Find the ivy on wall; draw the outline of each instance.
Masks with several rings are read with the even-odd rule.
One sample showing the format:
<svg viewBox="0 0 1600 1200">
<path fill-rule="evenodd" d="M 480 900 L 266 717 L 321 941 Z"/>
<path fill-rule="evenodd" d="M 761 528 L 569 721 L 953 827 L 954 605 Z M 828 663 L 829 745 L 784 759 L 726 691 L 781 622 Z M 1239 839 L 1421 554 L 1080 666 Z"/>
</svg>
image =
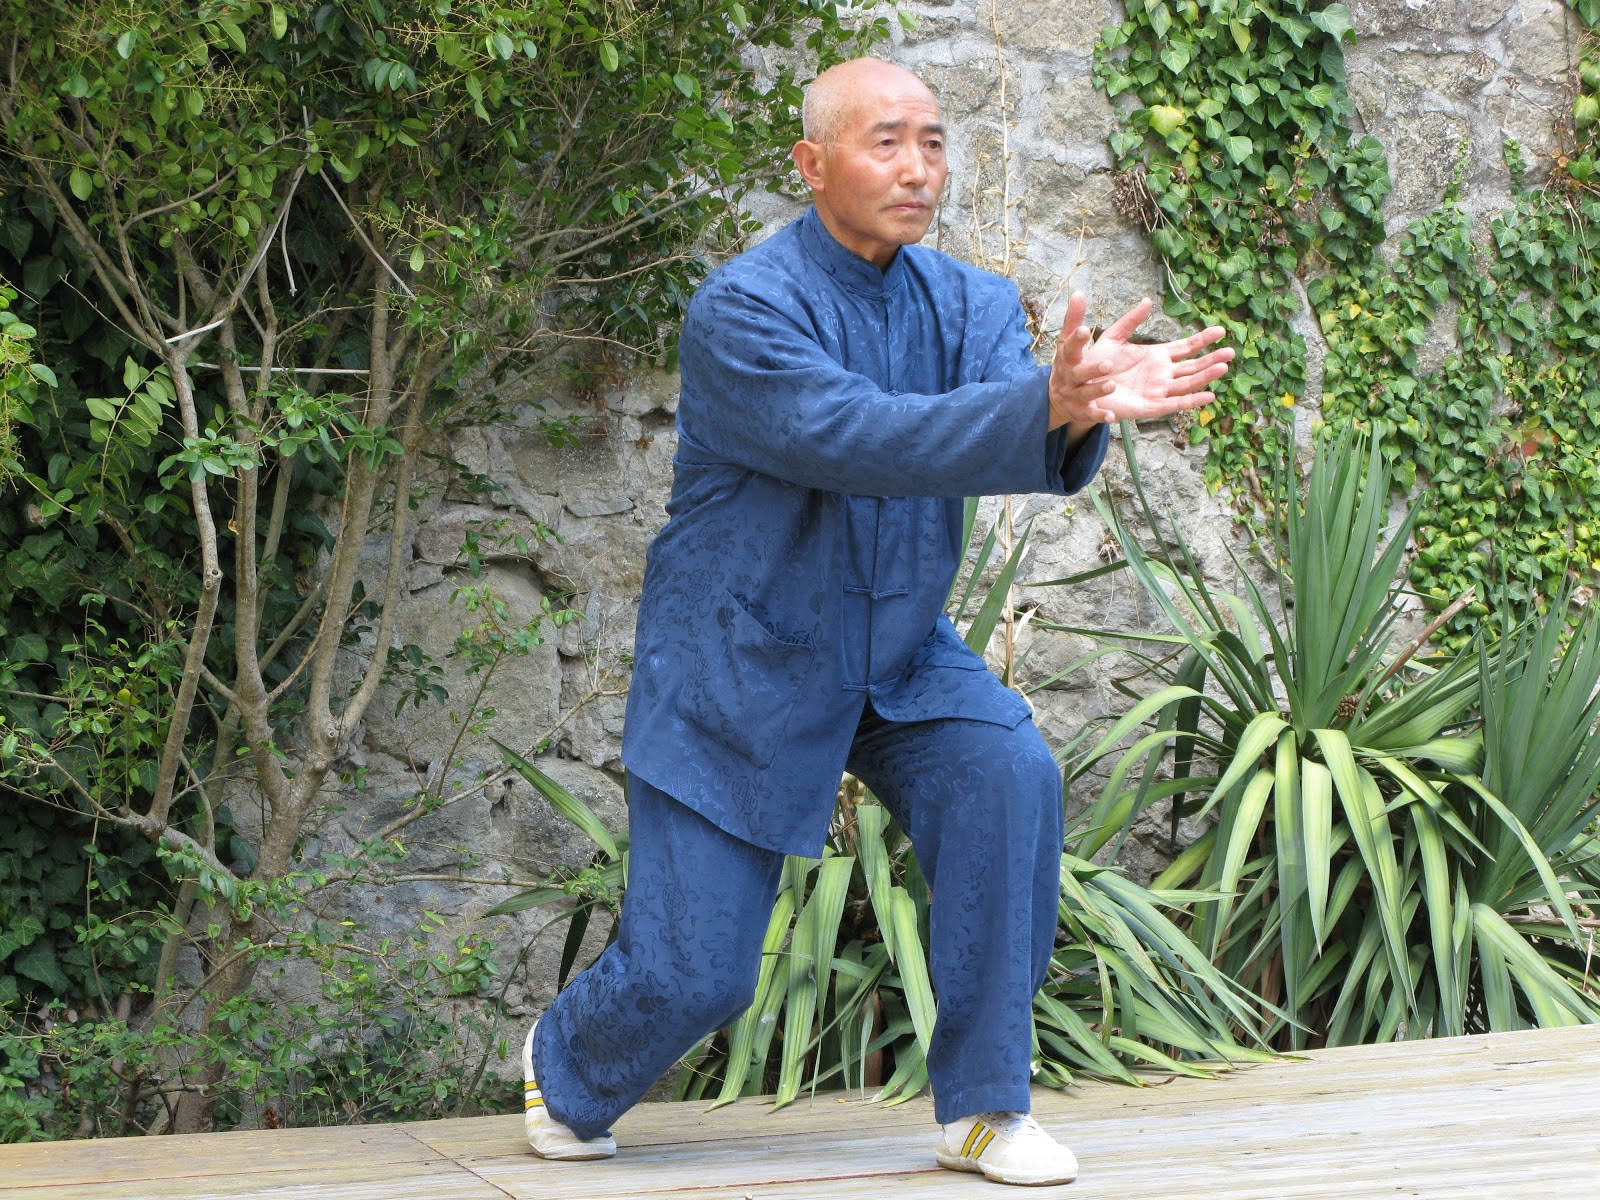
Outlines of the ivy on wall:
<svg viewBox="0 0 1600 1200">
<path fill-rule="evenodd" d="M 1106 31 L 1097 50 L 1096 79 L 1111 98 L 1130 94 L 1137 102 L 1110 140 L 1124 182 L 1120 194 L 1146 225 L 1168 272 L 1166 311 L 1180 322 L 1220 322 L 1239 353 L 1213 407 L 1191 428 L 1191 437 L 1208 444 L 1207 481 L 1251 479 L 1280 461 L 1289 409 L 1306 394 L 1305 345 L 1289 322 L 1302 305 L 1298 280 L 1309 273 L 1352 272 L 1368 261 L 1383 234 L 1379 206 L 1390 188 L 1382 149 L 1373 139 L 1350 137 L 1341 42 L 1353 35 L 1344 5 L 1314 5 L 1292 0 L 1214 0 L 1210 3 L 1128 0 L 1127 21 Z"/>
<path fill-rule="evenodd" d="M 1460 640 L 1496 593 L 1518 606 L 1539 604 L 1566 575 L 1592 576 L 1600 564 L 1600 300 L 1600 175 L 1597 165 L 1600 0 L 1571 0 L 1586 30 L 1574 68 L 1571 121 L 1545 187 L 1527 188 L 1519 148 L 1507 145 L 1514 202 L 1480 232 L 1462 207 L 1460 172 L 1436 210 L 1413 224 L 1384 257 L 1381 206 L 1390 186 L 1382 146 L 1350 133 L 1342 46 L 1354 37 L 1346 6 L 1311 0 L 1128 0 L 1126 21 L 1107 30 L 1097 50 L 1096 79 L 1110 97 L 1132 97 L 1112 140 L 1124 210 L 1143 221 L 1167 268 L 1167 312 L 1180 321 L 1222 323 L 1241 352 L 1215 406 L 1190 427 L 1191 439 L 1207 444 L 1207 481 L 1229 481 L 1244 499 L 1265 507 L 1294 409 L 1307 395 L 1305 344 L 1291 323 L 1308 306 L 1327 346 L 1320 400 L 1326 426 L 1360 425 L 1377 431 L 1400 485 L 1416 490 L 1422 504 L 1412 582 L 1439 609 L 1472 588 L 1476 597 L 1443 636 Z M 1416 350 L 1451 316 L 1459 348 L 1437 367 L 1420 367 Z"/>
</svg>

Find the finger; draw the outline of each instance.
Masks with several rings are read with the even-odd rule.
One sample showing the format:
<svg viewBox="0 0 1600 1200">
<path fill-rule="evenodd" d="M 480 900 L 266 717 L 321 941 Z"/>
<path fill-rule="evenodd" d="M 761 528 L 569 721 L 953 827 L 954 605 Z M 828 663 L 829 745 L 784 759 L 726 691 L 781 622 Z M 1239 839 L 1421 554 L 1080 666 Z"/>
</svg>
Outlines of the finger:
<svg viewBox="0 0 1600 1200">
<path fill-rule="evenodd" d="M 1075 291 L 1070 295 L 1063 325 L 1063 330 L 1074 329 L 1082 325 L 1087 309 L 1087 299 L 1083 293 Z"/>
<path fill-rule="evenodd" d="M 1171 363 L 1173 377 L 1181 377 L 1207 370 L 1220 364 L 1225 368 L 1237 354 L 1233 347 L 1224 347 L 1197 359 L 1185 359 Z"/>
<path fill-rule="evenodd" d="M 1103 338 L 1119 341 L 1125 341 L 1130 338 L 1137 328 L 1149 315 L 1153 308 L 1153 300 L 1144 298 L 1106 329 L 1102 335 Z"/>
<path fill-rule="evenodd" d="M 1220 364 L 1196 373 L 1175 379 L 1165 393 L 1169 396 L 1189 395 L 1206 388 L 1227 373 L 1227 364 Z"/>
<path fill-rule="evenodd" d="M 1200 352 L 1226 335 L 1226 330 L 1219 326 L 1212 326 L 1181 339 L 1166 344 L 1166 348 L 1175 359 L 1187 358 Z"/>
<path fill-rule="evenodd" d="M 1053 367 L 1068 374 L 1072 383 L 1078 383 L 1082 377 L 1080 373 L 1083 352 L 1090 342 L 1090 331 L 1085 327 L 1080 326 L 1058 340 Z"/>
<path fill-rule="evenodd" d="M 1082 324 L 1087 302 L 1081 293 L 1073 293 L 1069 300 L 1067 310 L 1059 334 L 1054 358 L 1057 363 L 1064 363 L 1075 360 L 1083 345 L 1087 343 L 1089 332 Z"/>
<path fill-rule="evenodd" d="M 1116 414 L 1118 418 L 1141 420 L 1155 419 L 1174 413 L 1203 407 L 1212 403 L 1216 399 L 1215 394 L 1209 391 L 1201 391 L 1190 394 L 1165 397 L 1159 400 L 1152 400 L 1141 403 L 1118 406 Z"/>
<path fill-rule="evenodd" d="M 1087 361 L 1078 361 L 1068 367 L 1069 377 L 1075 386 L 1087 385 L 1106 379 L 1112 373 L 1111 364 L 1099 358 L 1092 357 Z"/>
</svg>

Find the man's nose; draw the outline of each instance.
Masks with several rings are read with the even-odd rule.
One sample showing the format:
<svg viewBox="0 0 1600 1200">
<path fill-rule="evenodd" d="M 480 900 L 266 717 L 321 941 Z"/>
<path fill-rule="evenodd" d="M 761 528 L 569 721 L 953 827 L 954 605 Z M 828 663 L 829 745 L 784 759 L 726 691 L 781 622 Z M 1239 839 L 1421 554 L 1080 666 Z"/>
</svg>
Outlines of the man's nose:
<svg viewBox="0 0 1600 1200">
<path fill-rule="evenodd" d="M 925 184 L 928 176 L 928 167 L 920 147 L 913 144 L 904 148 L 900 156 L 900 181 L 902 185 L 920 188 Z"/>
</svg>

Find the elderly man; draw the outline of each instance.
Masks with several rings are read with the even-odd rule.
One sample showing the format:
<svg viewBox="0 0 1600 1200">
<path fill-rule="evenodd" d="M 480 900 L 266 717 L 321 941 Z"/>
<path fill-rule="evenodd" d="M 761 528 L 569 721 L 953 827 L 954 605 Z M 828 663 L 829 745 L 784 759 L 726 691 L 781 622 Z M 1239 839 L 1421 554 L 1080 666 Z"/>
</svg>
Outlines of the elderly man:
<svg viewBox="0 0 1600 1200">
<path fill-rule="evenodd" d="M 1051 366 L 1037 367 L 1015 286 L 919 245 L 946 180 L 945 132 L 935 96 L 910 72 L 863 58 L 826 70 L 809 89 L 794 160 L 815 201 L 803 217 L 710 275 L 693 300 L 681 339 L 682 388 L 670 519 L 649 551 L 622 754 L 629 771 L 630 872 L 617 941 L 558 997 L 525 1042 L 528 1141 L 545 1158 L 598 1158 L 615 1153 L 608 1127 L 685 1051 L 748 1007 L 783 855 L 819 853 L 843 768 L 864 779 L 909 834 L 932 891 L 930 966 L 939 1006 L 928 1061 L 942 1165 L 1024 1185 L 1069 1181 L 1076 1160 L 1029 1117 L 1031 1002 L 1048 966 L 1055 932 L 1062 828 L 1062 779 L 1021 698 L 1005 688 L 964 645 L 941 609 L 960 559 L 963 496 L 1029 491 L 1069 494 L 1092 478 L 1105 452 L 1109 421 L 1157 416 L 1207 403 L 1233 351 L 1212 348 L 1220 328 L 1160 346 L 1127 341 L 1151 307 L 1146 300 L 1091 341 L 1082 296 L 1072 296 Z"/>
</svg>

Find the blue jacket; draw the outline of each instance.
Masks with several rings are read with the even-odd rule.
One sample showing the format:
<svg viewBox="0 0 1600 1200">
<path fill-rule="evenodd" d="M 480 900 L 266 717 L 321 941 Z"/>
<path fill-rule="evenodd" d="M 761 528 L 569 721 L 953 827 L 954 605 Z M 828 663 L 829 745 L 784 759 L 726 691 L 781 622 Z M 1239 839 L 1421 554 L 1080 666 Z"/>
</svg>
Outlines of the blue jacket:
<svg viewBox="0 0 1600 1200">
<path fill-rule="evenodd" d="M 743 840 L 784 852 L 814 856 L 824 840 L 845 758 L 867 698 L 885 718 L 902 722 L 956 716 L 1016 726 L 1029 711 L 967 648 L 941 611 L 962 555 L 962 499 L 968 495 L 1076 491 L 1094 475 L 1106 451 L 1104 428 L 1069 452 L 1063 430 L 1046 433 L 1048 369 L 1035 365 L 1017 291 L 1012 283 L 920 246 L 903 246 L 885 272 L 841 246 L 812 211 L 708 276 L 691 303 L 680 343 L 681 377 L 674 483 L 665 526 L 648 551 L 623 745 L 626 767 Z"/>
</svg>

